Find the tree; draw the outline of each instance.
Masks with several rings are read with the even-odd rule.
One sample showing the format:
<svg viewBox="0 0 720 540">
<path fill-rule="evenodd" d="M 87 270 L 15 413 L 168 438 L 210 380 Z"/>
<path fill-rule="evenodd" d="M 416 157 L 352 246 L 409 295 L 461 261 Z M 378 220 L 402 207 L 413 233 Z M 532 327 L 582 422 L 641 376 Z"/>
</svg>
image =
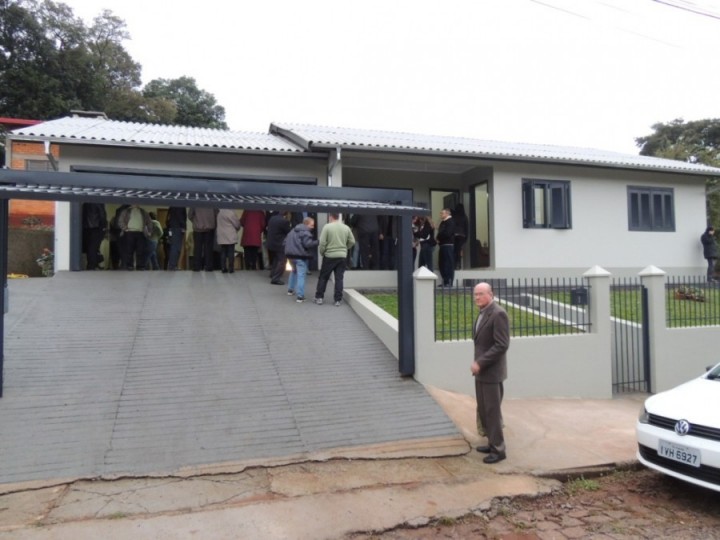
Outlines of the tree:
<svg viewBox="0 0 720 540">
<path fill-rule="evenodd" d="M 148 83 L 143 90 L 143 96 L 149 100 L 165 101 L 174 104 L 176 108 L 176 116 L 172 123 L 186 126 L 215 128 L 220 129 L 228 129 L 224 120 L 225 114 L 224 108 L 217 104 L 215 97 L 211 94 L 198 88 L 195 79 L 187 76 L 176 79 L 156 79 Z"/>
<path fill-rule="evenodd" d="M 67 97 L 64 93 L 60 69 L 61 60 L 59 52 L 43 27 L 39 6 L 33 0 L 22 3 L 9 0 L 0 0 L 0 5 L 3 15 L 0 19 L 0 115 L 44 119 L 58 114 L 66 108 Z M 24 6 L 34 9 L 36 16 Z"/>
<path fill-rule="evenodd" d="M 715 167 L 720 167 L 720 119 L 709 119 L 686 122 L 682 119 L 676 119 L 666 124 L 658 123 L 651 126 L 655 133 L 642 137 L 636 138 L 636 143 L 641 148 L 640 155 L 660 157 L 693 163 L 699 163 Z M 720 219 L 720 186 L 717 179 L 709 177 L 706 181 L 706 201 L 708 222 L 717 225 Z"/>
<path fill-rule="evenodd" d="M 124 21 L 104 9 L 88 28 L 67 5 L 49 0 L 0 0 L 0 112 L 0 116 L 20 117 L 42 120 L 60 117 L 75 109 L 105 112 L 109 118 L 118 120 L 183 125 L 227 129 L 224 119 L 224 110 L 208 92 L 198 89 L 194 79 L 188 77 L 172 80 L 159 79 L 150 83 L 145 91 L 141 90 L 141 65 L 133 60 L 121 43 L 130 38 Z"/>
</svg>

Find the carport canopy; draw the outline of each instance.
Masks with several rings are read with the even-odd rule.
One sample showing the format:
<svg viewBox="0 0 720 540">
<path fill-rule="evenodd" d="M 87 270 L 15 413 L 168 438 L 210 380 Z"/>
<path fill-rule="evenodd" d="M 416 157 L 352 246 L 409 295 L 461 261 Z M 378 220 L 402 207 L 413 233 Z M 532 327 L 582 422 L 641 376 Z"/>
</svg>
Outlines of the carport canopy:
<svg viewBox="0 0 720 540">
<path fill-rule="evenodd" d="M 78 167 L 69 172 L 38 172 L 11 170 L 0 170 L 0 199 L 14 198 L 76 202 L 89 202 L 125 204 L 158 204 L 172 206 L 208 206 L 228 208 L 270 210 L 281 211 L 344 212 L 401 216 L 428 215 L 428 209 L 412 205 L 412 191 L 377 188 L 339 188 L 314 185 L 316 179 L 304 177 L 282 177 L 238 176 L 215 174 L 182 173 L 173 171 L 159 171 Z"/>
<path fill-rule="evenodd" d="M 74 203 L 128 204 L 197 207 L 208 207 L 300 212 L 357 213 L 396 216 L 401 220 L 398 229 L 398 288 L 399 370 L 402 375 L 412 375 L 414 371 L 414 339 L 412 281 L 412 239 L 411 220 L 413 215 L 429 215 L 429 209 L 412 205 L 412 191 L 400 189 L 329 187 L 315 185 L 316 179 L 305 177 L 266 177 L 247 175 L 243 176 L 167 171 L 124 169 L 100 167 L 74 167 L 71 172 L 47 172 L 0 169 L 0 263 L 4 284 L 1 293 L 3 306 L 7 295 L 8 211 L 8 199 L 64 201 Z M 0 327 L 0 398 L 3 389 L 4 315 Z"/>
</svg>

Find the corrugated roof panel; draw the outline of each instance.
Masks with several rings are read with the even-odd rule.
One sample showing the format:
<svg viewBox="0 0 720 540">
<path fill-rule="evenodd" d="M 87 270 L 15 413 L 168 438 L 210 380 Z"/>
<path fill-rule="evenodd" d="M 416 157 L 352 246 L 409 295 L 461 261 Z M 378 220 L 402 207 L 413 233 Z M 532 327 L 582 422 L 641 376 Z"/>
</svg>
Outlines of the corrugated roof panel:
<svg viewBox="0 0 720 540">
<path fill-rule="evenodd" d="M 94 187 L 42 183 L 14 183 L 12 184 L 0 184 L 0 199 L 16 198 L 46 200 L 113 203 L 120 202 L 134 202 L 139 204 L 160 203 L 175 205 L 198 206 L 207 205 L 215 207 L 257 209 L 269 209 L 303 211 L 346 211 L 393 215 L 420 215 L 428 213 L 426 208 L 369 200 L 360 200 L 274 195 L 250 195 L 219 193 L 202 193 L 177 190 Z"/>
<path fill-rule="evenodd" d="M 291 143 L 268 133 L 241 132 L 224 130 L 115 121 L 99 117 L 95 118 L 77 117 L 65 117 L 59 119 L 12 131 L 12 136 L 23 136 L 39 138 L 92 141 L 114 145 L 129 143 L 136 145 L 159 146 L 157 145 L 203 148 L 222 148 L 232 150 L 255 150 L 273 152 L 303 152 Z"/>
<path fill-rule="evenodd" d="M 405 151 L 416 153 L 473 156 L 477 157 L 582 164 L 651 170 L 661 170 L 711 176 L 720 176 L 720 168 L 666 159 L 585 148 L 495 141 L 455 137 L 320 126 L 301 124 L 271 124 L 271 132 L 284 132 L 289 134 L 295 142 L 309 150 L 324 148 L 353 148 L 392 152 Z"/>
</svg>

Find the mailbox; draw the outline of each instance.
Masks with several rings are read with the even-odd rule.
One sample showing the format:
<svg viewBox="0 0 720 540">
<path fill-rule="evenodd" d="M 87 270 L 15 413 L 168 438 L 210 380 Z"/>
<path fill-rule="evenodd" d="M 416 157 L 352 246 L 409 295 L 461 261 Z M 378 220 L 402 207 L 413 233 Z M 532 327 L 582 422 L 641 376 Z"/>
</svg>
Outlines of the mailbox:
<svg viewBox="0 0 720 540">
<path fill-rule="evenodd" d="M 588 301 L 588 292 L 586 287 L 580 287 L 582 288 L 571 289 L 571 305 L 578 306 L 582 306 L 587 305 Z"/>
</svg>

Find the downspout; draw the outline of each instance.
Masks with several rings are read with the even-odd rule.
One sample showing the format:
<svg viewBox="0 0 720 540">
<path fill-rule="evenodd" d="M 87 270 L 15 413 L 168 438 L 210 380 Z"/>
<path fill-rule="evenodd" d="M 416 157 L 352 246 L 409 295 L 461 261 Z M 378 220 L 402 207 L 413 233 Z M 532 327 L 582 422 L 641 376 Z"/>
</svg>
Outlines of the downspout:
<svg viewBox="0 0 720 540">
<path fill-rule="evenodd" d="M 328 167 L 328 176 L 327 183 L 328 187 L 333 187 L 333 178 L 335 174 L 336 168 L 339 172 L 339 178 L 338 187 L 342 187 L 342 161 L 341 148 L 339 147 L 330 152 L 329 156 Z"/>
<path fill-rule="evenodd" d="M 52 154 L 51 149 L 51 144 L 49 140 L 45 140 L 44 143 L 44 148 L 45 154 L 52 167 L 53 171 L 57 172 L 59 169 L 59 163 Z"/>
</svg>

